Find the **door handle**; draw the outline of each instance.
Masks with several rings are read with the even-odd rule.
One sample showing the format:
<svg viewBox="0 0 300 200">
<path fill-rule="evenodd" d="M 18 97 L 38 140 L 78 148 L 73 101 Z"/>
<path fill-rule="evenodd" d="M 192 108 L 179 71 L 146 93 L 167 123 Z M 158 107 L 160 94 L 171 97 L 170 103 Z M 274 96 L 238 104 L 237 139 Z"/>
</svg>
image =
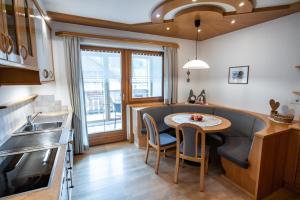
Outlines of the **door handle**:
<svg viewBox="0 0 300 200">
<path fill-rule="evenodd" d="M 20 54 L 24 60 L 27 58 L 28 54 L 28 52 L 25 46 L 24 45 L 20 45 Z"/>
</svg>

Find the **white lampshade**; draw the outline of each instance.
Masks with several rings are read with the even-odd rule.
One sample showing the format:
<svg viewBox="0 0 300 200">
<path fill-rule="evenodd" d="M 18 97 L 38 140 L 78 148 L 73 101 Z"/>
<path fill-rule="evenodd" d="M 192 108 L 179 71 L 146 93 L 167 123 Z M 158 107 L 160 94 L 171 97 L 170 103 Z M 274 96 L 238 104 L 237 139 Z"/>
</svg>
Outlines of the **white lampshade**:
<svg viewBox="0 0 300 200">
<path fill-rule="evenodd" d="M 183 67 L 183 68 L 188 69 L 209 69 L 210 67 L 207 63 L 201 60 L 197 60 L 199 59 L 195 60 L 192 60 L 187 62 Z"/>
</svg>

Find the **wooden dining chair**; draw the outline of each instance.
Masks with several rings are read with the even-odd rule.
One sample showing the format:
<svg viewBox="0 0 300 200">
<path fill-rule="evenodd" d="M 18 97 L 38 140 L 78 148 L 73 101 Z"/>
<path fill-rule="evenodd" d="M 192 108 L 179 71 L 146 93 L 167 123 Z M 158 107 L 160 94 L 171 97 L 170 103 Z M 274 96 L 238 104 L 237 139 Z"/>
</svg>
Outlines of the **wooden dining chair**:
<svg viewBox="0 0 300 200">
<path fill-rule="evenodd" d="M 209 146 L 206 145 L 206 134 L 201 127 L 190 123 L 184 123 L 177 126 L 176 131 L 177 144 L 176 147 L 176 161 L 174 179 L 174 181 L 177 185 L 178 181 L 179 168 L 180 158 L 182 161 L 186 160 L 199 163 L 201 164 L 200 169 L 200 191 L 204 192 L 204 185 L 205 175 L 208 171 Z M 181 143 L 180 138 L 183 138 Z M 200 138 L 201 144 L 199 141 Z"/>
<path fill-rule="evenodd" d="M 149 114 L 145 113 L 143 116 L 143 118 L 147 132 L 147 137 L 146 152 L 145 161 L 146 165 L 147 163 L 149 152 L 150 147 L 153 147 L 156 151 L 157 156 L 156 158 L 155 173 L 158 174 L 158 172 L 160 160 L 161 151 L 164 151 L 164 154 L 168 149 L 176 147 L 176 138 L 166 133 L 159 133 L 156 122 L 155 121 Z"/>
</svg>

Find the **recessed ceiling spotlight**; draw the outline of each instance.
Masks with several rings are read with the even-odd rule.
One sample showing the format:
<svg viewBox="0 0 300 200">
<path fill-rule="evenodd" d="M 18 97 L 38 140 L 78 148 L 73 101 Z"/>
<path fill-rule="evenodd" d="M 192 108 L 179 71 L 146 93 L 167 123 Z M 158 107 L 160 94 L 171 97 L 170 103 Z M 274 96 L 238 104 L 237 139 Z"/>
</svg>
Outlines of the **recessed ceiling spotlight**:
<svg viewBox="0 0 300 200">
<path fill-rule="evenodd" d="M 240 2 L 239 5 L 239 7 L 242 7 L 246 4 L 244 2 Z"/>
<path fill-rule="evenodd" d="M 234 20 L 233 18 L 231 21 L 231 24 L 235 24 L 236 22 L 235 18 Z"/>
<path fill-rule="evenodd" d="M 196 31 L 198 31 L 199 34 L 202 30 L 200 28 Z"/>
<path fill-rule="evenodd" d="M 160 18 L 160 14 L 156 14 L 156 18 Z"/>
<path fill-rule="evenodd" d="M 197 2 L 197 0 L 192 0 L 192 2 Z"/>
<path fill-rule="evenodd" d="M 170 27 L 167 27 L 166 30 L 169 31 L 170 29 Z"/>
</svg>

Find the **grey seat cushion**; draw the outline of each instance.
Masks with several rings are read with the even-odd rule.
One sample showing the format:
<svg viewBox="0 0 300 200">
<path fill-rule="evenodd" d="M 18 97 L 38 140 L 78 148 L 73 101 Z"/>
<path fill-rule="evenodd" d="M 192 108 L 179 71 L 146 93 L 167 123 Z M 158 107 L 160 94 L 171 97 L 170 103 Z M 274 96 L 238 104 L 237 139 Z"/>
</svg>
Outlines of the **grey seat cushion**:
<svg viewBox="0 0 300 200">
<path fill-rule="evenodd" d="M 225 143 L 221 146 L 218 149 L 218 154 L 225 158 L 242 167 L 243 168 L 247 169 L 249 165 L 248 158 L 248 157 L 252 142 L 250 138 L 246 137 L 237 137 L 225 136 Z"/>
<path fill-rule="evenodd" d="M 205 147 L 205 154 L 208 158 L 209 155 L 210 147 L 211 146 L 207 145 Z M 198 157 L 201 157 L 201 145 L 199 145 L 198 148 Z M 182 152 L 183 154 L 183 143 L 180 144 L 180 150 L 179 148 L 181 154 Z M 195 151 L 194 149 L 193 154 L 189 155 L 186 156 L 195 156 Z"/>
<path fill-rule="evenodd" d="M 161 133 L 160 136 L 160 146 L 165 146 L 169 145 L 177 143 L 176 142 L 176 138 L 166 133 Z"/>
</svg>

